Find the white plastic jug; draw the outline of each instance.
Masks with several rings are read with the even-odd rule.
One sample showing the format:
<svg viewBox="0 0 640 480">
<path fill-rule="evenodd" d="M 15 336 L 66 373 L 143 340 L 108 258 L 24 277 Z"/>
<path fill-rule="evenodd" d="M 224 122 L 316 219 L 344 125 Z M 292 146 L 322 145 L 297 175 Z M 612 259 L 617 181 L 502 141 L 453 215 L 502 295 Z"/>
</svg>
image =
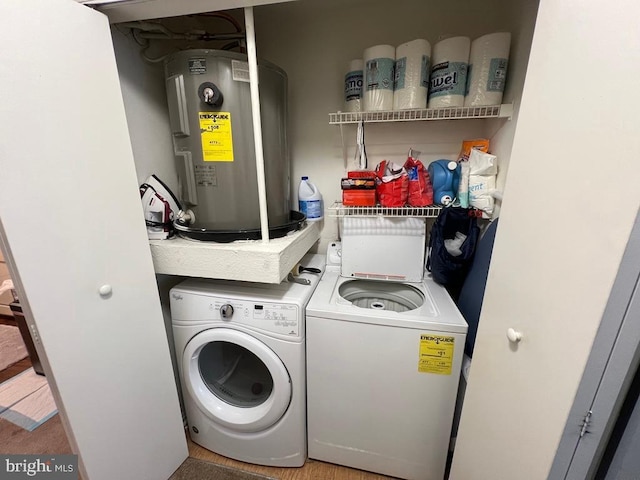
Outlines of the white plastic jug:
<svg viewBox="0 0 640 480">
<path fill-rule="evenodd" d="M 299 209 L 300 212 L 306 215 L 308 221 L 317 221 L 323 219 L 323 205 L 322 196 L 317 187 L 313 183 L 309 181 L 307 176 L 302 176 L 300 182 L 298 191 Z"/>
</svg>

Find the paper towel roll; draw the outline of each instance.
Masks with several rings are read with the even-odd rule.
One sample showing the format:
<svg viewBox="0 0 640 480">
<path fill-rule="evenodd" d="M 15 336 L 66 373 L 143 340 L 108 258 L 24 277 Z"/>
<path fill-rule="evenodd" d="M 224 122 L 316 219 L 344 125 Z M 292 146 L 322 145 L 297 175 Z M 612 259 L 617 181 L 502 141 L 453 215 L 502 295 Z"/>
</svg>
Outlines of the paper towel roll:
<svg viewBox="0 0 640 480">
<path fill-rule="evenodd" d="M 434 45 L 430 75 L 430 84 L 428 96 L 428 107 L 432 108 L 464 106 L 464 102 L 471 38 L 461 36 L 443 39 Z"/>
<path fill-rule="evenodd" d="M 474 40 L 471 44 L 468 79 L 468 88 L 464 106 L 479 106 L 496 105 L 501 103 L 505 85 L 510 47 L 511 34 L 507 32 L 500 32 L 482 36 Z"/>
<path fill-rule="evenodd" d="M 364 50 L 363 56 L 365 73 L 365 81 L 363 95 L 363 106 L 365 111 L 371 111 L 392 110 L 393 106 L 393 89 L 395 54 L 395 47 L 388 45 L 377 45 Z"/>
<path fill-rule="evenodd" d="M 407 109 L 426 108 L 427 100 L 429 74 L 431 51 L 431 45 L 427 40 L 421 39 L 418 39 L 399 45 L 396 49 L 395 59 L 394 91 L 393 110 Z"/>
<path fill-rule="evenodd" d="M 345 111 L 350 112 L 358 112 L 362 111 L 363 70 L 363 59 L 357 59 L 349 62 L 348 68 L 345 76 L 344 83 L 345 81 L 344 89 Z"/>
</svg>

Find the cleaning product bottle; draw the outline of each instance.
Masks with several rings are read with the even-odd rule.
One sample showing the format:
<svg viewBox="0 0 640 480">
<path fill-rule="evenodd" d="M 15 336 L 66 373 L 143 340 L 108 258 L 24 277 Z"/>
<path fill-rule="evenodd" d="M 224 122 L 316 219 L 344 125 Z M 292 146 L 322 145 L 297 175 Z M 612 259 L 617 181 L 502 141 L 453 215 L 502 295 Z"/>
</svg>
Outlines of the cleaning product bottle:
<svg viewBox="0 0 640 480">
<path fill-rule="evenodd" d="M 299 186 L 298 192 L 299 208 L 300 212 L 306 215 L 308 221 L 317 221 L 323 219 L 323 205 L 322 196 L 317 187 L 313 183 L 309 181 L 307 176 L 302 176 Z"/>
<path fill-rule="evenodd" d="M 428 172 L 433 186 L 434 198 L 434 203 L 447 206 L 452 203 L 457 196 L 460 179 L 461 166 L 456 162 L 444 159 L 440 159 L 430 163 L 428 167 Z"/>
</svg>

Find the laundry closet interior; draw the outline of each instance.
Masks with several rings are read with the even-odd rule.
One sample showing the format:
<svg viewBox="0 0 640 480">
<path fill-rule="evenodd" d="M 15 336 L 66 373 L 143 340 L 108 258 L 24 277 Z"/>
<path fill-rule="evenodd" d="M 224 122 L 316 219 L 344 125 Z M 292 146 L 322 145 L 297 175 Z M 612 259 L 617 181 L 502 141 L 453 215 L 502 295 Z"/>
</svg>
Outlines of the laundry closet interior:
<svg viewBox="0 0 640 480">
<path fill-rule="evenodd" d="M 173 432 L 183 429 L 172 396 L 181 396 L 178 364 L 171 323 L 200 315 L 185 310 L 180 319 L 171 318 L 171 301 L 200 292 L 199 278 L 243 282 L 236 295 L 227 283 L 223 290 L 238 304 L 220 298 L 212 302 L 223 317 L 250 310 L 279 315 L 285 324 L 291 320 L 289 308 L 303 309 L 310 297 L 294 282 L 286 282 L 289 272 L 306 258 L 312 268 L 329 269 L 327 252 L 341 236 L 340 179 L 359 166 L 355 160 L 357 125 L 340 119 L 344 108 L 344 78 L 349 63 L 373 45 L 397 45 L 422 37 L 433 46 L 442 38 L 461 35 L 474 39 L 493 32 L 512 33 L 503 102 L 488 114 L 395 121 L 365 121 L 364 130 L 369 169 L 384 159 L 403 164 L 410 148 L 418 151 L 425 166 L 434 159 L 457 160 L 463 140 L 486 138 L 498 160 L 497 190 L 505 195 L 496 204 L 494 218 L 501 216 L 505 242 L 496 244 L 499 261 L 488 314 L 483 316 L 485 334 L 475 353 L 480 359 L 470 402 L 465 403 L 459 433 L 462 441 L 453 457 L 452 478 L 464 479 L 486 455 L 483 438 L 493 415 L 500 416 L 493 404 L 516 411 L 518 405 L 545 407 L 549 422 L 534 421 L 518 410 L 521 420 L 539 429 L 537 449 L 524 459 L 527 470 L 542 475 L 553 457 L 556 435 L 563 424 L 599 318 L 598 312 L 608 293 L 586 285 L 613 278 L 617 259 L 594 258 L 597 268 L 585 274 L 581 292 L 577 281 L 565 287 L 567 297 L 585 295 L 591 302 L 566 301 L 543 285 L 548 278 L 535 271 L 536 263 L 547 258 L 531 239 L 548 217 L 536 205 L 550 207 L 563 197 L 553 189 L 562 182 L 552 175 L 546 179 L 550 192 L 542 196 L 532 160 L 537 144 L 554 146 L 572 166 L 562 140 L 538 138 L 538 112 L 550 123 L 562 112 L 556 99 L 569 90 L 567 76 L 575 57 L 563 67 L 556 45 L 571 39 L 556 37 L 552 27 L 570 14 L 550 1 L 538 26 L 538 0 L 435 1 L 327 0 L 208 2 L 202 0 L 125 2 L 86 2 L 73 8 L 95 8 L 109 17 L 111 39 L 100 47 L 100 56 L 108 57 L 112 42 L 118 72 L 98 61 L 87 61 L 87 70 L 118 78 L 127 124 L 115 126 L 99 110 L 74 119 L 75 125 L 109 126 L 101 139 L 112 137 L 123 158 L 117 167 L 135 179 L 121 179 L 93 164 L 97 196 L 113 195 L 110 213 L 117 217 L 94 236 L 100 247 L 77 255 L 87 263 L 102 261 L 94 271 L 72 264 L 89 278 L 66 293 L 80 291 L 87 297 L 85 313 L 109 307 L 103 318 L 117 318 L 128 308 L 126 319 L 147 318 L 132 322 L 129 336 L 108 323 L 75 321 L 73 328 L 58 325 L 43 309 L 48 287 L 28 260 L 37 245 L 18 229 L 22 218 L 9 209 L 1 210 L 7 255 L 18 290 L 32 300 L 31 311 L 43 340 L 61 405 L 68 399 L 69 428 L 94 473 L 111 468 L 98 453 L 99 442 L 81 416 L 86 395 L 66 370 L 77 364 L 64 349 L 64 340 L 81 330 L 83 341 L 104 339 L 94 357 L 88 344 L 81 353 L 97 364 L 103 378 L 112 377 L 114 365 L 142 351 L 140 371 L 128 378 L 132 398 L 158 398 L 157 413 L 141 401 L 129 418 L 120 419 L 109 433 L 111 440 L 138 415 L 152 422 L 165 411 Z M 176 193 L 179 189 L 163 59 L 183 49 L 220 49 L 238 53 L 235 36 L 245 33 L 245 9 L 252 6 L 257 56 L 281 68 L 287 75 L 286 149 L 290 164 L 288 194 L 291 209 L 296 211 L 299 180 L 306 175 L 319 188 L 325 202 L 322 222 L 309 222 L 282 238 L 233 243 L 201 242 L 179 238 L 139 242 L 144 226 L 127 236 L 140 219 L 138 186 L 154 174 Z M 552 381 L 556 396 L 534 404 L 531 394 L 554 363 L 541 341 L 559 317 L 568 318 L 578 309 L 586 328 L 575 342 L 578 353 L 563 359 L 562 375 Z M 540 80 L 552 77 L 543 59 L 550 55 L 562 71 L 558 90 L 523 101 L 528 89 L 537 94 Z M 519 448 L 527 437 L 514 422 L 496 418 L 503 448 Z M 522 290 L 549 296 L 556 307 L 545 322 L 535 323 L 541 310 Z M 603 220 L 625 237 L 631 209 Z M 507 327 L 520 331 L 524 324 L 537 343 L 525 337 L 522 349 L 506 338 Z M 156 378 L 144 392 L 132 383 L 153 371 L 153 361 L 160 359 Z M 60 177 L 66 193 L 78 188 L 88 198 L 93 189 L 86 183 L 80 184 Z M 197 35 L 232 34 L 214 42 L 176 38 L 195 31 Z M 148 327 L 162 315 L 165 323 L 139 347 Z M 587 255 L 599 251 L 598 238 L 590 236 L 583 247 Z M 540 248 L 557 245 L 551 234 L 542 229 Z M 85 233 L 71 218 L 60 216 L 65 228 Z M 185 279 L 195 279 L 172 298 L 169 291 Z M 103 405 L 125 401 L 115 393 L 102 399 Z M 534 382 L 529 386 L 515 369 L 533 373 Z M 578 19 L 568 27 L 567 37 L 581 32 Z M 524 87 L 530 65 L 537 69 L 530 87 Z M 184 452 L 162 458 L 165 470 Z M 390 250 L 383 255 L 406 257 L 414 252 Z M 519 278 L 512 260 L 522 261 L 523 276 Z M 593 9 L 587 10 L 585 23 L 596 23 Z M 517 256 L 519 246 L 526 245 L 532 255 Z M 578 182 L 566 186 L 568 193 L 579 194 Z M 534 31 L 541 41 L 534 62 Z M 165 435 L 156 424 L 148 437 Z M 437 210 L 426 218 L 427 232 L 437 214 Z M 514 140 L 520 138 L 518 155 L 512 155 Z M 98 157 L 100 147 L 82 147 Z M 260 384 L 255 387 L 256 395 L 271 387 Z M 126 161 L 129 141 L 134 165 Z M 64 247 L 59 258 L 74 258 Z M 610 250 L 620 251 L 624 246 L 620 240 Z M 546 157 L 538 165 L 556 166 Z M 588 116 L 577 114 L 576 121 L 588 122 Z M 88 164 L 78 169 L 78 175 L 89 172 Z M 143 433 L 135 448 L 144 450 Z M 569 255 L 569 267 L 581 264 Z M 88 382 L 95 376 L 88 370 L 83 377 Z M 78 35 L 91 35 L 76 24 Z M 552 225 L 569 230 L 553 217 Z M 504 471 L 518 471 L 512 461 Z M 441 297 L 425 295 L 436 305 Z M 286 354 L 290 359 L 301 353 L 294 350 Z M 381 380 L 393 384 L 391 373 Z M 166 343 L 173 361 L 165 358 Z M 305 271 L 299 277 L 317 279 Z M 36 169 L 22 175 L 37 177 Z M 415 261 L 425 261 L 418 250 Z M 557 323 L 569 333 L 571 326 Z M 64 25 L 63 14 L 55 21 Z M 44 12 L 39 24 L 47 23 Z M 520 116 L 523 104 L 529 108 Z"/>
<path fill-rule="evenodd" d="M 301 176 L 308 176 L 322 192 L 324 203 L 324 219 L 319 225 L 307 224 L 319 231 L 319 240 L 311 250 L 324 255 L 330 243 L 339 239 L 340 231 L 334 203 L 341 200 L 340 180 L 348 170 L 355 170 L 356 124 L 331 121 L 329 115 L 344 110 L 344 78 L 350 59 L 361 58 L 364 48 L 379 44 L 397 45 L 418 38 L 427 39 L 432 45 L 449 35 L 463 35 L 473 39 L 488 33 L 510 32 L 512 36 L 505 96 L 493 118 L 401 121 L 364 124 L 366 148 L 370 170 L 383 159 L 403 164 L 409 148 L 419 151 L 424 166 L 436 159 L 457 160 L 463 139 L 490 138 L 490 151 L 499 158 L 498 189 L 503 190 L 507 175 L 519 101 L 524 80 L 538 2 L 436 2 L 402 1 L 392 5 L 378 1 L 303 1 L 254 7 L 257 56 L 282 68 L 287 76 L 287 136 L 290 165 L 290 198 L 293 211 L 297 209 L 298 185 Z M 177 189 L 176 165 L 170 132 L 176 130 L 166 113 L 167 89 L 162 59 L 169 58 L 180 48 L 228 48 L 239 51 L 229 39 L 210 42 L 165 39 L 146 41 L 142 38 L 150 27 L 129 22 L 112 24 L 112 32 L 139 184 L 151 174 L 156 174 L 172 189 Z M 222 16 L 194 15 L 156 20 L 171 32 L 203 31 L 213 34 L 235 32 L 234 25 Z M 419 248 L 400 253 L 402 261 L 424 266 L 422 253 Z M 173 275 L 160 275 L 166 313 L 167 290 L 179 281 Z M 163 241 L 152 241 L 156 269 L 170 254 L 161 252 Z M 225 12 L 244 25 L 244 11 L 239 9 Z M 445 454 L 438 447 L 436 457 L 437 470 L 443 468 Z M 236 272 L 218 272 L 214 276 L 235 279 Z M 161 268 L 161 274 L 173 273 L 168 260 Z M 309 319 L 307 321 L 307 351 L 311 348 Z M 437 214 L 437 208 L 426 221 L 428 228 Z M 218 453 L 233 451 L 233 447 L 219 447 Z M 248 455 L 244 459 L 259 458 L 260 448 L 256 446 L 254 458 Z M 442 400 L 430 399 L 424 401 L 434 405 Z M 424 428 L 435 429 L 441 427 L 428 423 Z M 316 401 L 315 405 L 331 402 L 326 399 Z M 382 255 L 399 255 L 392 252 L 377 252 Z M 252 281 L 250 274 L 239 279 Z M 401 476 L 402 470 L 388 470 Z M 435 308 L 447 310 L 444 304 Z M 195 407 L 190 416 L 197 416 Z M 269 141 L 265 131 L 264 144 Z M 267 188 L 266 195 L 275 194 Z M 186 272 L 190 276 L 205 276 Z"/>
</svg>

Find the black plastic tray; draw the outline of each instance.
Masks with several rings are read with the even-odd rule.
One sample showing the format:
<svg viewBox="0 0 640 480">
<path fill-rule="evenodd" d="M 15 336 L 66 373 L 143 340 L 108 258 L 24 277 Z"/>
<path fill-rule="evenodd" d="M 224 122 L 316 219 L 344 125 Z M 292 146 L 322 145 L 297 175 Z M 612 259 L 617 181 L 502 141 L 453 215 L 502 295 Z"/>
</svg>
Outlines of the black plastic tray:
<svg viewBox="0 0 640 480">
<path fill-rule="evenodd" d="M 181 225 L 174 223 L 175 231 L 182 237 L 194 240 L 221 243 L 229 243 L 238 240 L 258 240 L 262 239 L 261 229 L 237 230 L 216 230 L 200 229 Z M 279 238 L 284 236 L 293 231 L 299 230 L 306 220 L 306 216 L 300 212 L 291 210 L 290 213 L 290 221 L 286 224 L 275 226 L 269 228 L 269 238 Z"/>
</svg>

